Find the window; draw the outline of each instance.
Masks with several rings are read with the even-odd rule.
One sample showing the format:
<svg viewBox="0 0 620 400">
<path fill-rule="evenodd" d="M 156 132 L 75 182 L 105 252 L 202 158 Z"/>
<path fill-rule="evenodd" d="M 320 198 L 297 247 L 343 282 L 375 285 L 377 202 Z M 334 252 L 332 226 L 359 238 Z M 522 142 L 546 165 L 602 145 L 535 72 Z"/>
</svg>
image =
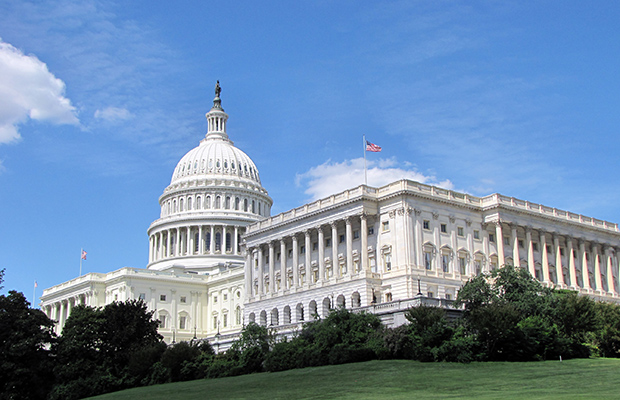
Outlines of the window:
<svg viewBox="0 0 620 400">
<path fill-rule="evenodd" d="M 140 293 L 139 295 L 139 299 L 141 300 L 145 300 L 146 294 L 144 293 Z"/>
<path fill-rule="evenodd" d="M 445 295 L 445 299 L 447 300 L 451 300 L 451 294 L 447 293 Z"/>
<path fill-rule="evenodd" d="M 223 314 L 223 327 L 226 328 L 227 326 L 227 314 Z"/>
<path fill-rule="evenodd" d="M 532 243 L 532 247 L 534 251 L 538 251 L 538 243 Z"/>
<path fill-rule="evenodd" d="M 291 250 L 290 248 L 288 251 L 288 258 L 292 258 L 293 252 L 292 248 Z"/>
<path fill-rule="evenodd" d="M 423 229 L 428 230 L 430 230 L 430 221 L 428 220 L 424 220 L 423 223 Z"/>
<path fill-rule="evenodd" d="M 160 301 L 166 301 L 166 295 L 162 294 L 161 296 L 160 294 Z"/>
<path fill-rule="evenodd" d="M 447 233 L 447 224 L 441 224 L 440 227 L 440 231 L 443 233 Z"/>
<path fill-rule="evenodd" d="M 478 239 L 479 241 L 480 237 L 480 233 L 479 230 L 474 230 L 473 233 L 474 239 Z"/>
<path fill-rule="evenodd" d="M 281 257 L 281 253 L 277 253 L 276 256 L 276 260 L 279 261 L 280 261 Z"/>
<path fill-rule="evenodd" d="M 360 235 L 359 230 L 355 230 L 353 233 L 353 239 L 359 239 Z"/>
<path fill-rule="evenodd" d="M 466 258 L 464 257 L 459 257 L 459 270 L 462 275 L 466 274 Z"/>
<path fill-rule="evenodd" d="M 462 227 L 457 227 L 457 235 L 461 237 L 464 237 L 464 228 Z"/>
<path fill-rule="evenodd" d="M 385 254 L 385 267 L 386 271 L 391 271 L 391 255 L 389 254 Z"/>
<path fill-rule="evenodd" d="M 318 242 L 313 242 L 312 247 L 313 251 L 316 251 L 318 248 Z"/>
<path fill-rule="evenodd" d="M 431 270 L 432 266 L 432 255 L 430 252 L 426 252 L 424 253 L 424 257 L 425 269 L 427 270 Z"/>
<path fill-rule="evenodd" d="M 118 299 L 118 294 L 114 294 L 114 300 L 117 301 Z"/>
<path fill-rule="evenodd" d="M 326 240 L 325 238 L 325 247 L 331 247 L 331 238 L 327 238 Z"/>
<path fill-rule="evenodd" d="M 345 241 L 345 235 L 343 234 L 342 233 L 339 237 L 339 243 L 344 243 Z"/>
<path fill-rule="evenodd" d="M 240 306 L 236 306 L 238 307 L 235 310 L 235 321 L 236 325 L 240 325 L 241 323 L 242 314 L 241 311 Z"/>
<path fill-rule="evenodd" d="M 434 295 L 434 293 L 430 291 L 428 292 L 427 293 L 427 297 L 432 298 Z"/>
<path fill-rule="evenodd" d="M 165 328 L 166 326 L 166 317 L 165 315 L 161 315 L 159 316 L 160 326 L 161 328 Z"/>
<path fill-rule="evenodd" d="M 186 300 L 186 296 L 181 296 L 180 299 L 180 303 L 184 303 L 188 302 Z"/>
<path fill-rule="evenodd" d="M 563 256 L 564 256 L 564 248 L 560 248 L 560 255 Z"/>
<path fill-rule="evenodd" d="M 374 227 L 369 227 L 368 230 L 368 234 L 369 236 L 374 235 Z"/>
<path fill-rule="evenodd" d="M 389 231 L 389 221 L 384 221 L 382 224 L 382 229 L 385 233 L 385 231 Z"/>
<path fill-rule="evenodd" d="M 223 296 L 223 300 L 226 301 L 227 299 L 227 293 L 224 293 Z"/>
<path fill-rule="evenodd" d="M 213 297 L 213 302 L 216 303 L 218 302 L 218 297 L 219 296 L 215 295 Z"/>
<path fill-rule="evenodd" d="M 304 254 L 305 252 L 305 247 L 303 244 L 300 248 L 300 254 Z"/>
<path fill-rule="evenodd" d="M 546 246 L 546 250 L 548 254 L 549 252 L 549 255 L 552 251 L 551 246 Z"/>
<path fill-rule="evenodd" d="M 508 237 L 504 237 L 504 245 L 510 245 L 510 238 Z"/>
<path fill-rule="evenodd" d="M 443 272 L 449 272 L 449 257 L 447 254 L 443 254 L 442 257 L 442 266 Z"/>
<path fill-rule="evenodd" d="M 481 261 L 477 260 L 474 262 L 475 274 L 479 276 L 482 271 L 481 266 Z"/>
<path fill-rule="evenodd" d="M 213 329 L 217 329 L 218 327 L 217 321 L 218 322 L 217 316 L 213 316 Z"/>
<path fill-rule="evenodd" d="M 492 243 L 496 242 L 495 241 L 495 239 L 494 234 L 490 233 L 489 234 L 489 241 Z"/>
<path fill-rule="evenodd" d="M 518 243 L 519 248 L 524 248 L 524 242 L 521 238 L 520 240 L 519 238 Z"/>
<path fill-rule="evenodd" d="M 186 318 L 185 316 L 181 316 L 179 320 L 179 329 L 183 329 L 182 330 L 186 329 Z"/>
</svg>

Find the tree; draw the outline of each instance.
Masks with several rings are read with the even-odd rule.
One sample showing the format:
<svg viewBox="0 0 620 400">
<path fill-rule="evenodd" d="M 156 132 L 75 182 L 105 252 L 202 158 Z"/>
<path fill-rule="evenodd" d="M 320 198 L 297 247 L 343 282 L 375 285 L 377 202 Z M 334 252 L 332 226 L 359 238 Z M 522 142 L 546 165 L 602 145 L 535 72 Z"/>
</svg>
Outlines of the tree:
<svg viewBox="0 0 620 400">
<path fill-rule="evenodd" d="M 52 382 L 50 346 L 55 342 L 55 336 L 53 332 L 54 323 L 40 310 L 31 308 L 24 295 L 15 291 L 10 291 L 8 295 L 0 295 L 0 399 L 42 399 L 46 397 Z M 3 269 L 0 275 L 0 283 L 2 283 Z"/>
</svg>

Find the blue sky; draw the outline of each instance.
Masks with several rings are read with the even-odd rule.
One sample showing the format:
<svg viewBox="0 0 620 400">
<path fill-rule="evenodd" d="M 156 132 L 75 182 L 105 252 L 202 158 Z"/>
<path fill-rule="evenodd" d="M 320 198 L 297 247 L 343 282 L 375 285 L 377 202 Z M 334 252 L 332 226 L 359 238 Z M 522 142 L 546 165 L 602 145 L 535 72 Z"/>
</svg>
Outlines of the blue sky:
<svg viewBox="0 0 620 400">
<path fill-rule="evenodd" d="M 250 155 L 260 170 L 262 182 L 274 200 L 273 214 L 363 182 L 362 135 L 383 147 L 382 153 L 369 153 L 369 185 L 379 185 L 405 177 L 482 196 L 496 192 L 614 222 L 620 222 L 618 167 L 620 112 L 620 3 L 563 1 L 342 1 L 282 2 L 34 1 L 0 1 L 0 268 L 6 268 L 5 289 L 21 290 L 31 300 L 35 279 L 39 284 L 38 291 L 78 276 L 80 247 L 89 252 L 82 272 L 108 272 L 125 266 L 145 267 L 148 259 L 147 226 L 160 215 L 157 200 L 169 182 L 177 161 L 198 143 L 207 130 L 204 115 L 211 107 L 215 80 L 222 82 L 222 105 L 229 115 L 228 132 L 235 145 Z"/>
</svg>

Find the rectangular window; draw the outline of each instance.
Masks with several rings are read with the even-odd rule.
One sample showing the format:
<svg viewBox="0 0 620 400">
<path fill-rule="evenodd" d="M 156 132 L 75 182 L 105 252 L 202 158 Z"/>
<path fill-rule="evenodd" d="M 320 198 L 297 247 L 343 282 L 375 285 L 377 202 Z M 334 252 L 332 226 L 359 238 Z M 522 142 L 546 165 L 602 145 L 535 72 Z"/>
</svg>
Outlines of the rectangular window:
<svg viewBox="0 0 620 400">
<path fill-rule="evenodd" d="M 475 274 L 479 276 L 482 271 L 481 270 L 481 261 L 477 260 L 474 263 L 475 270 Z"/>
<path fill-rule="evenodd" d="M 479 241 L 480 237 L 480 233 L 479 230 L 475 230 L 474 229 L 473 234 L 474 239 L 478 239 Z"/>
<path fill-rule="evenodd" d="M 443 272 L 449 272 L 449 256 L 445 254 L 443 255 L 442 256 L 442 266 Z"/>
<path fill-rule="evenodd" d="M 368 235 L 370 236 L 374 235 L 374 227 L 369 227 L 368 230 Z"/>
<path fill-rule="evenodd" d="M 508 237 L 504 237 L 504 245 L 508 245 L 506 246 L 510 245 L 510 238 Z"/>
<path fill-rule="evenodd" d="M 441 224 L 440 227 L 441 232 L 443 233 L 447 233 L 447 224 Z"/>
<path fill-rule="evenodd" d="M 426 220 L 424 220 L 423 223 L 423 229 L 428 230 L 430 230 L 430 221 Z"/>
<path fill-rule="evenodd" d="M 389 221 L 384 221 L 382 224 L 382 229 L 384 232 L 389 230 Z"/>
<path fill-rule="evenodd" d="M 385 257 L 385 267 L 386 271 L 391 271 L 391 256 L 390 254 L 386 254 Z"/>
<path fill-rule="evenodd" d="M 140 293 L 139 295 L 139 299 L 141 300 L 145 300 L 146 295 L 144 294 L 146 293 Z"/>
<path fill-rule="evenodd" d="M 226 328 L 227 326 L 227 314 L 223 314 L 223 327 Z"/>
<path fill-rule="evenodd" d="M 428 292 L 427 293 L 427 297 L 432 298 L 434 297 L 434 293 L 430 291 Z"/>
<path fill-rule="evenodd" d="M 162 294 L 161 296 L 160 294 L 160 301 L 166 301 L 166 295 Z"/>
<path fill-rule="evenodd" d="M 462 227 L 457 227 L 457 235 L 461 237 L 464 237 L 464 228 Z"/>
<path fill-rule="evenodd" d="M 331 238 L 327 238 L 326 240 L 325 238 L 325 247 L 331 247 Z"/>
<path fill-rule="evenodd" d="M 318 242 L 313 242 L 312 247 L 313 251 L 319 250 L 318 249 Z"/>
<path fill-rule="evenodd" d="M 519 239 L 518 242 L 519 248 L 524 248 L 524 241 L 521 239 Z"/>
<path fill-rule="evenodd" d="M 161 315 L 159 316 L 160 326 L 161 328 L 165 328 L 166 326 L 166 317 L 165 315 Z"/>
<path fill-rule="evenodd" d="M 218 328 L 217 325 L 217 316 L 214 316 L 213 319 L 213 329 L 217 329 Z"/>
<path fill-rule="evenodd" d="M 223 300 L 226 301 L 227 299 L 227 293 L 223 294 Z"/>
<path fill-rule="evenodd" d="M 300 254 L 304 254 L 305 252 L 305 247 L 303 244 L 300 248 Z"/>
<path fill-rule="evenodd" d="M 464 257 L 459 257 L 459 266 L 460 274 L 464 275 L 465 273 L 466 275 L 466 258 Z"/>
<path fill-rule="evenodd" d="M 180 299 L 180 303 L 184 303 L 188 302 L 186 300 L 186 296 L 181 296 Z"/>
<path fill-rule="evenodd" d="M 353 233 L 353 239 L 359 239 L 360 235 L 359 230 L 355 230 Z"/>
<path fill-rule="evenodd" d="M 345 235 L 343 234 L 342 233 L 339 237 L 339 243 L 341 244 L 345 242 Z"/>
<path fill-rule="evenodd" d="M 216 303 L 218 302 L 218 296 L 214 295 L 213 298 L 213 302 Z"/>
<path fill-rule="evenodd" d="M 281 257 L 281 253 L 277 253 L 276 256 L 276 260 L 279 261 L 280 261 Z"/>
<path fill-rule="evenodd" d="M 560 255 L 563 256 L 564 256 L 565 252 L 564 254 L 564 248 L 560 248 Z"/>
<path fill-rule="evenodd" d="M 538 251 L 538 243 L 532 243 L 532 247 L 534 251 Z"/>
<path fill-rule="evenodd" d="M 447 293 L 445 295 L 445 299 L 447 300 L 451 300 L 451 294 Z"/>
<path fill-rule="evenodd" d="M 490 233 L 489 234 L 489 242 L 494 243 L 495 241 L 495 239 L 494 234 Z"/>
<path fill-rule="evenodd" d="M 551 246 L 546 246 L 546 250 L 548 254 L 549 252 L 549 255 L 552 251 Z"/>
<path fill-rule="evenodd" d="M 288 258 L 292 258 L 293 252 L 292 248 L 291 250 L 290 248 L 288 251 Z"/>
<path fill-rule="evenodd" d="M 431 270 L 432 266 L 432 255 L 430 252 L 426 252 L 424 253 L 424 257 L 425 269 L 427 270 Z"/>
<path fill-rule="evenodd" d="M 183 329 L 182 330 L 186 329 L 186 318 L 185 316 L 181 316 L 179 320 L 179 329 Z"/>
</svg>

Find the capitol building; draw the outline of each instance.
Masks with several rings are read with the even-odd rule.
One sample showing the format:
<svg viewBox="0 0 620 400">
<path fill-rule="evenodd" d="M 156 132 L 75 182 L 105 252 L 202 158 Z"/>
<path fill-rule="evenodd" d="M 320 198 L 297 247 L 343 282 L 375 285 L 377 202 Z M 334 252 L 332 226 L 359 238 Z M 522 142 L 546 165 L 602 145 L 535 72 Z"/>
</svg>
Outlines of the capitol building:
<svg viewBox="0 0 620 400">
<path fill-rule="evenodd" d="M 525 268 L 546 286 L 573 290 L 600 300 L 619 302 L 620 232 L 616 224 L 499 194 L 478 197 L 408 180 L 400 180 L 378 188 L 361 185 L 273 216 L 270 211 L 273 201 L 261 184 L 258 168 L 247 154 L 234 146 L 226 131 L 228 116 L 222 107 L 218 82 L 212 108 L 206 115 L 208 126 L 205 138 L 181 159 L 172 173 L 172 180 L 159 199 L 161 214 L 148 228 L 149 262 L 145 269 L 124 268 L 108 273 L 90 273 L 44 290 L 40 307 L 55 322 L 59 334 L 73 307 L 80 304 L 99 307 L 118 300 L 141 299 L 161 322 L 159 330 L 167 342 L 206 338 L 226 348 L 246 323 L 253 322 L 285 332 L 295 331 L 303 322 L 327 315 L 331 309 L 339 306 L 376 313 L 386 324 L 394 326 L 405 322 L 403 312 L 421 301 L 447 306 L 455 298 L 460 287 L 473 276 L 509 264 Z"/>
</svg>

